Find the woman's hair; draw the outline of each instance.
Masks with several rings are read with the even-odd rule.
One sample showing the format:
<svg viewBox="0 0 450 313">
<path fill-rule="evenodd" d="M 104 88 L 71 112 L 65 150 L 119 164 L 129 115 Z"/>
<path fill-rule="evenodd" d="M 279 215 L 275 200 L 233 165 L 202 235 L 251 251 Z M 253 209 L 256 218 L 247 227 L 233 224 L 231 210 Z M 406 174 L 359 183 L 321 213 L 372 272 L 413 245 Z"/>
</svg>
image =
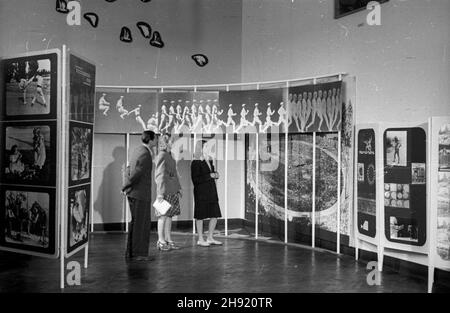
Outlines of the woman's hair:
<svg viewBox="0 0 450 313">
<path fill-rule="evenodd" d="M 17 145 L 13 145 L 11 148 L 11 153 L 14 153 L 17 149 L 18 151 L 18 146 Z"/>
<path fill-rule="evenodd" d="M 168 133 L 164 133 L 159 137 L 158 148 L 161 151 L 166 151 L 171 137 L 172 136 Z"/>
</svg>

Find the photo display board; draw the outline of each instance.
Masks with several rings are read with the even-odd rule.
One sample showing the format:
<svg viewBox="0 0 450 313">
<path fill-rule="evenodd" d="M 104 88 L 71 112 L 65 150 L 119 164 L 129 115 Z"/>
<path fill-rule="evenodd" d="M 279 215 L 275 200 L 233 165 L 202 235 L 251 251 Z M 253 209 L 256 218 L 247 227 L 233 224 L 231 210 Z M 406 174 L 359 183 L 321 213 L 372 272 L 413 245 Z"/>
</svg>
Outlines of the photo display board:
<svg viewBox="0 0 450 313">
<path fill-rule="evenodd" d="M 358 133 L 357 170 L 357 205 L 358 209 L 357 216 L 358 229 L 359 233 L 375 239 L 377 230 L 376 225 L 377 212 L 376 211 L 376 162 L 375 139 L 375 133 L 374 129 L 361 129 Z"/>
<path fill-rule="evenodd" d="M 384 180 L 385 234 L 387 240 L 391 242 L 415 246 L 422 246 L 426 243 L 427 217 L 427 204 L 426 195 L 427 191 L 426 158 L 427 148 L 426 141 L 427 139 L 425 130 L 421 128 L 389 128 L 384 133 L 384 167 L 385 171 Z"/>
<path fill-rule="evenodd" d="M 1 63 L 1 95 L 0 116 L 1 120 L 0 153 L 0 249 L 21 253 L 53 258 L 58 257 L 59 228 L 58 195 L 58 146 L 60 138 L 58 130 L 58 105 L 60 101 L 60 50 L 55 49 L 42 52 L 35 52 L 3 59 Z"/>
<path fill-rule="evenodd" d="M 69 110 L 67 113 L 68 120 L 67 145 L 66 171 L 68 179 L 67 183 L 68 189 L 65 194 L 67 200 L 66 217 L 66 255 L 67 257 L 75 253 L 81 249 L 88 243 L 89 231 L 89 217 L 91 209 L 92 160 L 93 142 L 93 136 L 95 116 L 95 92 L 96 68 L 94 64 L 70 52 L 68 59 L 69 59 Z"/>
</svg>

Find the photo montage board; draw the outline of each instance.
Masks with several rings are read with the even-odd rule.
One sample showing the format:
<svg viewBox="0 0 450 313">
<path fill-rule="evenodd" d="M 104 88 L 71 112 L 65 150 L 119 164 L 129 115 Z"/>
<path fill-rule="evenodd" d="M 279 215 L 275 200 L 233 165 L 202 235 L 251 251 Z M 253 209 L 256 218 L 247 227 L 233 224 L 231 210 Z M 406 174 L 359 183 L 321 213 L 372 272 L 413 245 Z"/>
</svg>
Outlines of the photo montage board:
<svg viewBox="0 0 450 313">
<path fill-rule="evenodd" d="M 95 93 L 96 73 L 96 68 L 94 64 L 70 52 L 69 55 L 69 88 L 68 92 L 69 100 L 67 144 L 66 148 L 67 164 L 68 189 L 65 195 L 68 202 L 65 202 L 66 208 L 66 257 L 73 255 L 80 250 L 88 243 L 89 231 L 89 217 L 91 205 L 90 199 L 92 178 L 92 164 L 93 136 L 96 105 Z"/>
<path fill-rule="evenodd" d="M 321 84 L 290 87 L 288 91 L 288 125 L 289 133 L 322 132 L 336 132 L 341 129 L 342 115 L 342 81 L 326 83 Z"/>
<path fill-rule="evenodd" d="M 158 102 L 157 92 L 153 91 L 143 91 L 130 92 L 104 89 L 96 89 L 94 133 L 142 133 L 145 129 L 156 130 L 159 125 L 157 100 Z"/>
<path fill-rule="evenodd" d="M 384 167 L 385 171 L 384 180 L 385 234 L 388 242 L 414 246 L 422 246 L 426 243 L 427 217 L 427 203 L 426 194 L 427 190 L 426 173 L 426 156 L 427 150 L 425 129 L 420 128 L 389 128 L 384 133 Z M 394 246 L 401 248 L 399 244 Z"/>
<path fill-rule="evenodd" d="M 43 52 L 34 52 L 3 59 L 1 63 L 1 95 L 0 116 L 1 122 L 0 151 L 0 249 L 50 258 L 56 258 L 59 254 L 59 214 L 57 205 L 58 145 L 59 140 L 57 119 L 60 100 L 60 50 L 54 49 Z"/>
<path fill-rule="evenodd" d="M 224 112 L 220 120 L 227 133 L 264 133 L 273 132 L 280 133 L 285 121 L 286 111 L 283 99 L 284 89 L 280 88 L 274 89 L 247 90 L 241 91 L 223 91 L 219 92 L 219 96 L 220 110 Z"/>
<path fill-rule="evenodd" d="M 376 238 L 376 220 L 377 216 L 376 207 L 376 170 L 375 133 L 374 129 L 360 129 L 358 133 L 357 170 L 357 206 L 358 210 L 357 215 L 358 230 L 360 234 L 373 238 Z"/>
</svg>

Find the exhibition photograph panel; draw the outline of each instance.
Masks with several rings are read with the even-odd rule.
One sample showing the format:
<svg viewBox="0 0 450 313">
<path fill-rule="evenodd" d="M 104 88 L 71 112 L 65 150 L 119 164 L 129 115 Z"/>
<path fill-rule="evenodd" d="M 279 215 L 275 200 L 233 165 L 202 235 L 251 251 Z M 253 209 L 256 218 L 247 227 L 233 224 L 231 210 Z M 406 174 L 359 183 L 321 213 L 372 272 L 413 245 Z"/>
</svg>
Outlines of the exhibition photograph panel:
<svg viewBox="0 0 450 313">
<path fill-rule="evenodd" d="M 68 197 L 67 224 L 67 252 L 70 253 L 88 242 L 89 228 L 89 217 L 91 201 L 90 200 L 90 196 L 91 184 L 69 188 Z"/>
<path fill-rule="evenodd" d="M 342 81 L 326 83 L 321 84 L 290 87 L 288 97 L 288 128 L 290 133 L 303 132 L 328 132 L 339 131 L 341 127 L 342 101 Z"/>
<path fill-rule="evenodd" d="M 3 77 L 2 98 L 1 116 L 3 120 L 25 120 L 48 119 L 56 119 L 57 115 L 58 79 L 58 53 L 49 53 L 2 60 Z"/>
<path fill-rule="evenodd" d="M 92 172 L 91 174 L 92 156 L 93 130 L 93 126 L 87 124 L 74 122 L 70 122 L 69 127 L 69 186 L 78 185 L 91 182 Z"/>
<path fill-rule="evenodd" d="M 55 186 L 56 182 L 56 148 L 57 138 L 56 126 L 56 122 L 38 121 L 33 122 L 8 122 L 1 125 L 3 134 L 1 147 L 2 151 L 2 171 L 1 182 L 6 184 L 45 186 Z"/>
<path fill-rule="evenodd" d="M 2 185 L 0 188 L 0 202 L 2 205 L 0 211 L 0 227 L 1 231 L 0 240 L 0 246 L 23 251 L 23 253 L 32 252 L 40 253 L 51 256 L 55 254 L 56 250 L 56 229 L 58 224 L 56 220 L 55 193 L 55 189 L 51 188 L 44 188 Z"/>
<path fill-rule="evenodd" d="M 426 132 L 421 128 L 392 128 L 386 130 L 384 134 L 384 165 L 385 169 L 384 182 L 385 234 L 388 241 L 407 245 L 424 246 L 426 239 L 427 222 L 426 177 L 425 167 L 426 163 Z"/>
<path fill-rule="evenodd" d="M 443 261 L 450 261 L 450 124 L 443 124 L 440 128 L 438 134 L 438 183 L 437 206 L 437 232 L 436 236 L 437 240 L 437 253 Z"/>
<path fill-rule="evenodd" d="M 101 89 L 97 89 L 95 103 L 95 133 L 140 133 L 146 129 L 154 129 L 158 127 L 158 114 L 157 93 L 152 91 L 128 92 L 115 90 Z"/>
<path fill-rule="evenodd" d="M 73 54 L 70 54 L 69 59 L 70 82 L 69 95 L 69 107 L 70 105 L 69 119 L 72 120 L 94 124 L 95 94 L 96 70 L 96 66 Z"/>
<path fill-rule="evenodd" d="M 357 178 L 357 206 L 358 210 L 357 214 L 358 232 L 369 237 L 375 238 L 377 231 L 377 226 L 376 221 L 377 217 L 376 204 L 376 161 L 375 138 L 375 131 L 372 129 L 361 129 L 358 133 L 358 143 Z"/>
</svg>

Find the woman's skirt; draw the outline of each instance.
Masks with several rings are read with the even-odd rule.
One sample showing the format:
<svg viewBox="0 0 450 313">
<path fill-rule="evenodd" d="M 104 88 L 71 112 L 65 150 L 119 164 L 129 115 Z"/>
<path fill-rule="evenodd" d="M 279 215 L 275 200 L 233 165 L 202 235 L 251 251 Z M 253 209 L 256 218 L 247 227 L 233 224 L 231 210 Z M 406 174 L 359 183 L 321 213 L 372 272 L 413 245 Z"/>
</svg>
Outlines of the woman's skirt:
<svg viewBox="0 0 450 313">
<path fill-rule="evenodd" d="M 195 202 L 194 213 L 194 218 L 200 220 L 211 218 L 218 218 L 222 217 L 219 204 L 218 202 L 202 202 L 198 201 L 200 202 Z"/>
</svg>

